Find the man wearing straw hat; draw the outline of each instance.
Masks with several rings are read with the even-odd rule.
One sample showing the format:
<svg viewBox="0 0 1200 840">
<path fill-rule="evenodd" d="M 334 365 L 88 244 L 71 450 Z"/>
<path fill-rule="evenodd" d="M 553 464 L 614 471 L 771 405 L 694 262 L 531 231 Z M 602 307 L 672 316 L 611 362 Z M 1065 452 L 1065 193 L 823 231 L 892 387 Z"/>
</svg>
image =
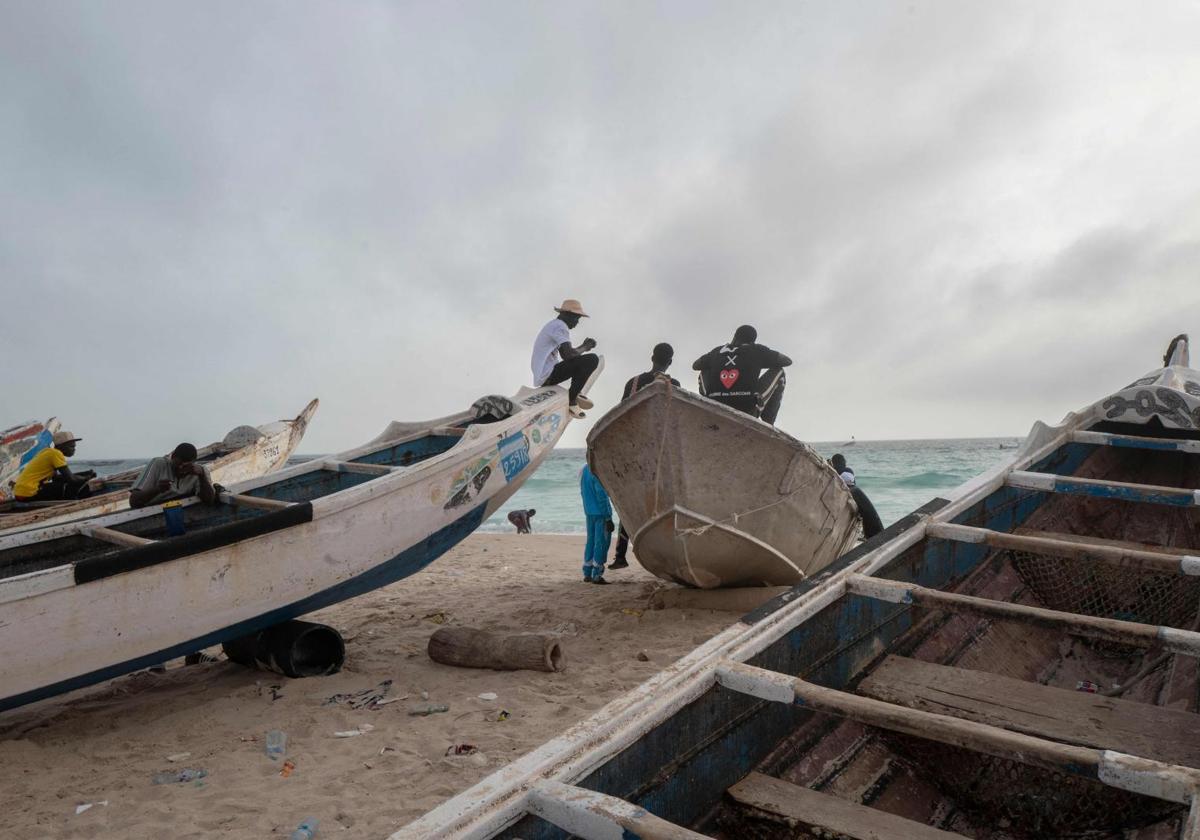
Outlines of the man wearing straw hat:
<svg viewBox="0 0 1200 840">
<path fill-rule="evenodd" d="M 583 410 L 591 408 L 594 403 L 581 393 L 599 364 L 599 358 L 589 351 L 596 347 L 595 339 L 588 337 L 577 347 L 571 346 L 569 330 L 577 326 L 581 319 L 587 316 L 578 300 L 568 299 L 554 310 L 559 314 L 541 329 L 535 341 L 531 359 L 531 368 L 535 385 L 554 385 L 569 381 L 569 411 L 572 417 L 581 418 L 585 416 Z"/>
<path fill-rule="evenodd" d="M 102 480 L 94 478 L 94 473 L 78 475 L 72 473 L 66 460 L 76 452 L 76 441 L 82 440 L 68 431 L 59 431 L 53 435 L 52 447 L 48 447 L 33 457 L 20 473 L 14 487 L 14 496 L 17 501 L 60 501 L 86 498 L 98 486 L 103 484 Z"/>
</svg>

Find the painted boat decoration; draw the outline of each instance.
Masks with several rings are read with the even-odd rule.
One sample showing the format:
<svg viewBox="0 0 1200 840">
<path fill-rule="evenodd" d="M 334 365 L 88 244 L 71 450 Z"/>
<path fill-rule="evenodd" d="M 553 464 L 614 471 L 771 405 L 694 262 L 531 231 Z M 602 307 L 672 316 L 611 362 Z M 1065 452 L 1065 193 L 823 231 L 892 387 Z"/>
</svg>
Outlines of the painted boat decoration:
<svg viewBox="0 0 1200 840">
<path fill-rule="evenodd" d="M 313 399 L 296 418 L 272 422 L 256 427 L 245 425 L 235 427 L 220 441 L 198 449 L 198 461 L 205 463 L 213 482 L 228 485 L 270 473 L 283 466 L 302 440 L 309 422 L 319 406 L 319 400 Z M 57 503 L 38 503 L 32 506 L 15 503 L 0 506 L 0 535 L 22 531 L 128 509 L 128 490 L 141 472 L 142 466 L 106 476 L 102 491 L 83 500 Z"/>
<path fill-rule="evenodd" d="M 624 400 L 599 420 L 588 436 L 588 461 L 608 492 L 630 537 L 635 556 L 646 569 L 660 578 L 699 588 L 791 585 L 829 564 L 853 543 L 859 532 L 859 513 L 850 493 L 833 469 L 806 444 L 762 421 L 660 380 Z"/>
<path fill-rule="evenodd" d="M 1056 427 L 1037 424 L 1011 460 L 922 507 L 720 634 L 587 720 L 392 835 L 392 840 L 423 838 L 702 837 L 1006 838 L 1090 837 L 1141 840 L 1200 837 L 1200 729 L 1196 706 L 1200 673 L 1200 421 L 1191 398 L 1200 373 L 1189 368 L 1185 338 L 1138 389 L 1150 388 L 1160 410 L 1131 412 L 1109 397 L 1067 417 Z"/>
<path fill-rule="evenodd" d="M 422 424 L 392 424 L 373 442 L 331 458 L 317 459 L 232 486 L 219 505 L 210 506 L 193 499 L 184 504 L 186 534 L 168 538 L 162 508 L 134 510 L 0 537 L 0 649 L 5 650 L 0 710 L 93 683 L 250 633 L 386 585 L 415 573 L 467 536 L 521 486 L 555 445 L 569 421 L 566 389 L 550 386 L 477 402 L 479 408 Z"/>
<path fill-rule="evenodd" d="M 20 472 L 33 456 L 50 445 L 54 433 L 60 429 L 60 421 L 53 417 L 43 423 L 39 421 L 27 421 L 0 432 L 0 502 L 11 499 L 13 495 L 13 485 Z"/>
</svg>

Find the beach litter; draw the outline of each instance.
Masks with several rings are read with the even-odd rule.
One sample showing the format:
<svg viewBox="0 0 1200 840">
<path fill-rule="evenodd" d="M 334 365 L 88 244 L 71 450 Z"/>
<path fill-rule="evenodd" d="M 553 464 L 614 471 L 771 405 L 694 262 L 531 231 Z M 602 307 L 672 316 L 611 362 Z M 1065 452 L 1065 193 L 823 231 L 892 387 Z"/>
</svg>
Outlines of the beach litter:
<svg viewBox="0 0 1200 840">
<path fill-rule="evenodd" d="M 318 827 L 318 820 L 310 817 L 304 820 L 290 835 L 290 840 L 311 840 L 316 835 Z"/>
<path fill-rule="evenodd" d="M 290 776 L 294 770 L 296 765 L 291 759 L 284 760 L 284 762 L 279 772 L 280 777 L 286 778 Z"/>
<path fill-rule="evenodd" d="M 334 694 L 324 700 L 323 705 L 339 704 L 345 705 L 352 709 L 373 708 L 384 704 L 386 696 L 389 692 L 393 682 L 390 678 L 374 686 L 354 692 Z"/>
<path fill-rule="evenodd" d="M 152 784 L 166 784 L 183 783 L 200 780 L 209 775 L 206 769 L 193 769 L 189 768 L 176 771 L 165 771 L 155 774 L 152 778 Z"/>
<path fill-rule="evenodd" d="M 439 611 L 424 615 L 422 620 L 428 620 L 436 624 L 442 625 L 446 623 L 448 617 L 446 613 Z"/>
<path fill-rule="evenodd" d="M 81 814 L 96 806 L 106 806 L 110 803 L 107 799 L 101 801 L 81 804 L 76 806 L 75 813 L 77 815 Z"/>
<path fill-rule="evenodd" d="M 374 726 L 370 724 L 362 724 L 354 730 L 334 731 L 334 737 L 343 738 L 355 737 L 366 733 L 373 730 Z"/>
<path fill-rule="evenodd" d="M 511 713 L 507 710 L 502 709 L 493 715 L 495 716 L 489 715 L 486 719 L 490 722 L 501 722 L 507 720 L 511 717 Z"/>
<path fill-rule="evenodd" d="M 287 740 L 287 736 L 285 732 L 278 730 L 271 730 L 266 733 L 265 748 L 265 753 L 272 761 L 283 757 L 286 752 Z"/>
<path fill-rule="evenodd" d="M 498 695 L 493 692 L 485 692 L 478 695 L 478 699 L 489 702 L 494 701 L 498 699 Z"/>
<path fill-rule="evenodd" d="M 471 744 L 463 743 L 449 746 L 445 753 L 446 756 L 459 755 L 470 755 L 478 752 L 478 746 Z"/>
<path fill-rule="evenodd" d="M 184 760 L 191 756 L 191 752 L 183 752 L 166 756 L 166 760 L 169 762 L 176 762 Z"/>
<path fill-rule="evenodd" d="M 435 704 L 431 703 L 410 708 L 408 714 L 411 716 L 428 716 L 434 714 L 448 712 L 450 707 L 446 704 Z"/>
<path fill-rule="evenodd" d="M 629 608 L 622 608 L 621 612 L 627 615 L 635 617 L 640 617 L 643 615 L 643 611 L 639 609 Z"/>
</svg>

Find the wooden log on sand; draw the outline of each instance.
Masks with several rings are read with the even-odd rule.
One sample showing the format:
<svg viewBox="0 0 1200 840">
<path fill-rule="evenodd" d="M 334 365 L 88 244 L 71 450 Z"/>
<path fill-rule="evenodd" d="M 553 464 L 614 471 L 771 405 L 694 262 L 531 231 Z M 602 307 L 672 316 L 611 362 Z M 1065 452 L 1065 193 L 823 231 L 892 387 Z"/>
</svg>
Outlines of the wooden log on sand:
<svg viewBox="0 0 1200 840">
<path fill-rule="evenodd" d="M 675 608 L 686 609 L 700 609 L 735 612 L 742 614 L 752 611 L 773 598 L 792 589 L 786 585 L 777 587 L 743 587 L 724 589 L 665 588 L 654 592 L 650 599 L 650 604 L 653 609 Z"/>
<path fill-rule="evenodd" d="M 447 627 L 438 630 L 431 636 L 427 649 L 429 657 L 439 663 L 461 667 L 486 668 L 496 670 L 536 670 L 552 672 L 561 670 L 564 665 L 564 657 L 558 636 L 548 634 L 500 634 L 471 628 Z"/>
</svg>

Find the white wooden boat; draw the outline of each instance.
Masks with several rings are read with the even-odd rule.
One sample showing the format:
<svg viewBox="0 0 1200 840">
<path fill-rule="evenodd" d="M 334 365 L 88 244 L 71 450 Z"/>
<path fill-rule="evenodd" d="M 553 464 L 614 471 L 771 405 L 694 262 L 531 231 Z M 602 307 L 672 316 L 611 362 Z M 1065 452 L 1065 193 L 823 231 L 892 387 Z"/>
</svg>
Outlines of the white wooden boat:
<svg viewBox="0 0 1200 840">
<path fill-rule="evenodd" d="M 0 502 L 13 498 L 13 486 L 18 475 L 31 458 L 51 443 L 53 435 L 61 426 L 57 418 L 52 417 L 45 422 L 31 420 L 0 431 Z"/>
<path fill-rule="evenodd" d="M 850 493 L 833 469 L 807 445 L 765 422 L 659 380 L 623 401 L 599 420 L 588 436 L 588 461 L 609 494 L 631 539 L 634 555 L 647 570 L 664 579 L 699 588 L 793 584 L 829 564 L 854 542 L 859 530 L 858 512 Z"/>
<path fill-rule="evenodd" d="M 295 418 L 268 423 L 257 427 L 243 425 L 234 428 L 220 441 L 208 445 L 198 450 L 198 461 L 205 464 L 213 481 L 224 485 L 228 485 L 267 474 L 283 466 L 302 440 L 308 425 L 320 402 L 314 398 Z M 0 535 L 22 531 L 128 509 L 129 505 L 129 489 L 142 470 L 141 466 L 104 477 L 106 486 L 98 493 L 83 500 L 28 505 L 14 504 L 0 505 Z"/>
<path fill-rule="evenodd" d="M 4 650 L 0 710 L 102 680 L 254 632 L 414 574 L 469 534 L 517 490 L 554 446 L 569 422 L 565 388 L 521 389 L 511 400 L 488 398 L 510 413 L 500 420 L 470 411 L 422 424 L 393 424 L 373 442 L 335 457 L 318 459 L 233 485 L 215 507 L 191 499 L 184 507 L 187 533 L 168 538 L 162 508 L 132 510 L 0 537 L 0 650 Z"/>
<path fill-rule="evenodd" d="M 1176 342 L 1164 367 L 1051 426 L 1038 423 L 1010 459 L 894 523 L 820 573 L 756 610 L 579 724 L 393 834 L 391 840 L 614 838 L 928 838 L 1200 840 L 1200 413 L 1200 372 L 1189 368 L 1185 342 Z"/>
</svg>

